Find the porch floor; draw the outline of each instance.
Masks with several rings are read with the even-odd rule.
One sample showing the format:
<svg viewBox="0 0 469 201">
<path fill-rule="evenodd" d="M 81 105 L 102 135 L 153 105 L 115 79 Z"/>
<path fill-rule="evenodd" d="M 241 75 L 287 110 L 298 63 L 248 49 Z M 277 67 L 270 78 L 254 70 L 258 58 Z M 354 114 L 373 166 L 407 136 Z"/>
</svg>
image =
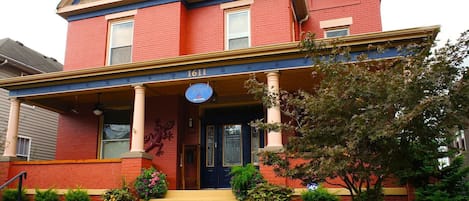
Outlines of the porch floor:
<svg viewBox="0 0 469 201">
<path fill-rule="evenodd" d="M 236 201 L 236 199 L 234 195 L 233 194 L 231 189 L 224 189 L 220 190 L 216 189 L 208 189 L 206 190 L 169 190 L 166 195 L 165 198 L 161 199 L 153 199 L 150 201 Z"/>
</svg>

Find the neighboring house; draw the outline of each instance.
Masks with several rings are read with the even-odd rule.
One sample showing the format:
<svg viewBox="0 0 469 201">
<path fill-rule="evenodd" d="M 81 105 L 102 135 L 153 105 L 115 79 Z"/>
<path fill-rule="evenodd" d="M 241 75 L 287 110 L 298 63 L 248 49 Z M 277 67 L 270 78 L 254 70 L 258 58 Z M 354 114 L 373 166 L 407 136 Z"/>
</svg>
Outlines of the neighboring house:
<svg viewBox="0 0 469 201">
<path fill-rule="evenodd" d="M 166 173 L 171 189 L 229 188 L 229 167 L 251 163 L 257 165 L 266 179 L 273 183 L 302 188 L 299 182 L 276 176 L 271 167 L 260 165 L 256 154 L 260 148 L 279 152 L 288 138 L 287 134 L 273 131 L 264 132 L 250 127 L 248 123 L 255 119 L 264 118 L 271 123 L 283 121 L 278 107 L 266 108 L 244 89 L 244 83 L 253 73 L 275 93 L 279 87 L 288 90 L 312 90 L 311 83 L 318 83 L 312 75 L 312 63 L 298 47 L 303 31 L 315 32 L 319 38 L 343 37 L 344 45 L 350 45 L 354 54 L 366 50 L 369 44 L 388 44 L 390 48 L 381 58 L 392 58 L 398 56 L 397 45 L 427 40 L 438 32 L 438 26 L 381 32 L 380 0 L 124 0 L 62 0 L 57 7 L 58 14 L 69 21 L 64 71 L 0 80 L 0 87 L 9 90 L 11 108 L 9 140 L 16 136 L 18 105 L 25 101 L 60 113 L 56 151 L 56 160 L 48 162 L 14 162 L 13 147 L 7 147 L 0 167 L 8 168 L 8 172 L 0 177 L 0 181 L 23 170 L 28 171 L 28 179 L 24 182 L 28 187 L 68 189 L 78 186 L 88 189 L 120 188 L 123 176 L 130 184 L 144 167 L 154 166 Z M 407 194 L 413 190 L 399 185 L 386 190 L 387 195 L 394 195 L 396 200 L 407 200 Z M 345 195 L 349 193 L 339 189 Z"/>
<path fill-rule="evenodd" d="M 26 160 L 50 160 L 55 158 L 55 150 L 58 119 L 58 114 L 45 109 L 25 103 L 21 105 L 20 122 L 18 134 L 17 156 Z M 15 41 L 9 38 L 0 39 L 0 79 L 44 73 L 56 72 L 62 70 L 62 65 L 54 59 L 43 55 L 27 47 L 19 41 Z M 10 103 L 7 90 L 0 89 L 0 149 L 4 150 L 6 132 L 9 113 Z"/>
</svg>

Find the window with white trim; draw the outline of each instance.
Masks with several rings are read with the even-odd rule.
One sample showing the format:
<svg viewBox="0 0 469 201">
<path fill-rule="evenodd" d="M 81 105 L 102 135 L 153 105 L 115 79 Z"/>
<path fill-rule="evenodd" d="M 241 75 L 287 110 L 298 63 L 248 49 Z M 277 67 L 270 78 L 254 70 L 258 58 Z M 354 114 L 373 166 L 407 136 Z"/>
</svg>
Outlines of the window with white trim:
<svg viewBox="0 0 469 201">
<path fill-rule="evenodd" d="M 235 49 L 246 48 L 250 47 L 250 10 L 237 10 L 235 11 L 230 11 L 226 12 L 226 21 L 225 26 L 226 34 L 225 49 L 230 50 Z"/>
<path fill-rule="evenodd" d="M 133 19 L 129 19 L 125 20 L 114 21 L 110 22 L 109 29 L 108 61 L 108 65 L 120 64 L 125 63 L 130 63 L 132 59 L 133 30 L 134 24 Z"/>
<path fill-rule="evenodd" d="M 345 28 L 333 29 L 329 29 L 325 31 L 325 38 L 331 38 L 335 37 L 348 36 L 349 34 L 349 28 L 347 27 Z"/>
<path fill-rule="evenodd" d="M 17 152 L 16 154 L 18 158 L 22 158 L 28 160 L 28 162 L 30 158 L 31 142 L 31 137 L 22 136 L 18 136 L 17 143 Z"/>
<path fill-rule="evenodd" d="M 101 136 L 101 146 L 100 144 L 101 152 L 101 159 L 112 158 L 120 158 L 120 155 L 124 153 L 129 152 L 130 138 L 130 128 L 131 130 L 130 121 L 130 115 L 131 115 L 129 110 L 106 110 L 104 113 Z"/>
</svg>

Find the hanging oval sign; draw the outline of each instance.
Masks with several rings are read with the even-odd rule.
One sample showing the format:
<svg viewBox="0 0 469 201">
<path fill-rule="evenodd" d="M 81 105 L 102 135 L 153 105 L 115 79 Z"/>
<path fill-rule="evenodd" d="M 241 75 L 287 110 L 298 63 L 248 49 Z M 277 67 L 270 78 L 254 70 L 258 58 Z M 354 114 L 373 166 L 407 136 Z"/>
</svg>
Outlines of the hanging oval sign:
<svg viewBox="0 0 469 201">
<path fill-rule="evenodd" d="M 187 100 L 193 103 L 202 103 L 210 99 L 213 94 L 213 90 L 210 86 L 209 84 L 203 83 L 195 83 L 197 84 L 193 84 L 188 88 L 187 89 L 185 93 L 185 96 Z"/>
</svg>

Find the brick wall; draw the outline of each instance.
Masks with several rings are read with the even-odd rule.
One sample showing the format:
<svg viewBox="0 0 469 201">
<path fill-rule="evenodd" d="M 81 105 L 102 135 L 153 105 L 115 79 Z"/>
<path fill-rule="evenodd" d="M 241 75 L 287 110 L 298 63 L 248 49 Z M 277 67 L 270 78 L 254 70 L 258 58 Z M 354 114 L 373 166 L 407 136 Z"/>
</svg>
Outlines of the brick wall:
<svg viewBox="0 0 469 201">
<path fill-rule="evenodd" d="M 188 54 L 194 54 L 224 50 L 224 11 L 217 5 L 188 9 L 180 2 L 139 9 L 135 15 L 133 57 L 134 62 L 170 57 Z M 323 31 L 319 26 L 319 21 L 349 17 L 353 17 L 353 23 L 350 27 L 351 34 L 356 34 L 381 31 L 380 0 L 310 0 L 310 18 L 302 25 L 302 31 L 310 31 L 316 33 L 318 37 L 323 37 Z M 68 32 L 64 70 L 71 70 L 84 68 L 97 67 L 105 65 L 107 32 L 107 21 L 103 16 L 70 22 Z M 251 6 L 251 46 L 258 46 L 293 41 L 293 22 L 290 1 L 284 0 L 256 0 Z"/>
<path fill-rule="evenodd" d="M 80 113 L 76 114 L 72 113 L 62 114 L 59 117 L 59 121 L 56 150 L 56 160 L 69 159 L 97 159 L 97 154 L 98 140 L 99 136 L 98 132 L 99 126 L 99 117 L 93 115 L 91 106 L 87 107 L 83 107 L 79 109 Z"/>
<path fill-rule="evenodd" d="M 350 27 L 350 34 L 356 34 L 382 31 L 380 8 L 380 0 L 335 0 L 331 1 L 327 0 L 312 0 L 312 3 L 310 0 L 310 18 L 302 27 L 303 31 L 309 31 L 315 33 L 318 38 L 324 37 L 324 30 L 320 28 L 319 23 L 320 21 L 329 20 L 340 18 L 353 17 L 353 23 Z"/>
<path fill-rule="evenodd" d="M 142 168 L 149 168 L 153 165 L 152 164 L 151 160 L 143 158 L 124 158 L 122 159 L 121 168 L 121 177 L 125 179 L 126 183 L 130 185 L 131 187 L 134 183 L 136 178 L 140 175 Z"/>
<path fill-rule="evenodd" d="M 186 48 L 185 53 L 192 54 L 206 52 L 220 51 L 224 49 L 224 12 L 220 8 L 218 4 L 214 6 L 204 7 L 191 10 L 187 11 L 186 33 Z"/>
<path fill-rule="evenodd" d="M 155 133 L 155 121 L 160 119 L 160 123 L 164 125 L 170 121 L 174 121 L 175 123 L 171 131 L 173 137 L 169 140 L 167 139 L 162 141 L 163 145 L 162 149 L 163 153 L 159 156 L 155 155 L 158 149 L 157 147 L 147 152 L 153 156 L 153 165 L 158 169 L 164 172 L 167 176 L 169 183 L 169 189 L 176 189 L 177 183 L 177 175 L 180 169 L 178 165 L 179 161 L 178 146 L 178 133 L 179 135 L 178 126 L 178 117 L 179 97 L 175 96 L 163 97 L 159 96 L 157 97 L 151 97 L 146 99 L 145 131 L 145 135 L 152 133 Z"/>
<path fill-rule="evenodd" d="M 181 2 L 175 2 L 177 3 L 166 4 L 158 6 L 139 9 L 137 15 L 135 16 L 134 33 L 133 61 L 135 62 L 155 59 L 156 58 L 174 57 L 180 55 L 180 36 L 181 6 L 182 6 Z"/>
<path fill-rule="evenodd" d="M 121 170 L 121 165 L 120 161 L 101 161 L 91 160 L 85 161 L 72 161 L 30 162 L 14 162 L 11 166 L 11 171 L 10 176 L 14 176 L 21 171 L 27 171 L 27 178 L 23 184 L 25 188 L 30 188 L 32 189 L 39 188 L 48 189 L 46 188 L 64 189 L 81 187 L 85 189 L 97 189 L 116 188 L 120 187 L 122 183 Z"/>
<path fill-rule="evenodd" d="M 280 43 L 288 42 L 292 42 L 292 29 L 291 22 L 292 24 L 290 1 L 280 0 L 259 0 L 254 2 L 251 8 L 251 29 L 252 37 L 251 41 L 252 46 L 257 46 Z"/>
<path fill-rule="evenodd" d="M 87 68 L 103 66 L 105 62 L 107 31 L 107 22 L 103 16 L 83 20 L 70 22 L 68 25 L 68 29 L 65 58 L 64 67 L 64 71 Z"/>
</svg>

